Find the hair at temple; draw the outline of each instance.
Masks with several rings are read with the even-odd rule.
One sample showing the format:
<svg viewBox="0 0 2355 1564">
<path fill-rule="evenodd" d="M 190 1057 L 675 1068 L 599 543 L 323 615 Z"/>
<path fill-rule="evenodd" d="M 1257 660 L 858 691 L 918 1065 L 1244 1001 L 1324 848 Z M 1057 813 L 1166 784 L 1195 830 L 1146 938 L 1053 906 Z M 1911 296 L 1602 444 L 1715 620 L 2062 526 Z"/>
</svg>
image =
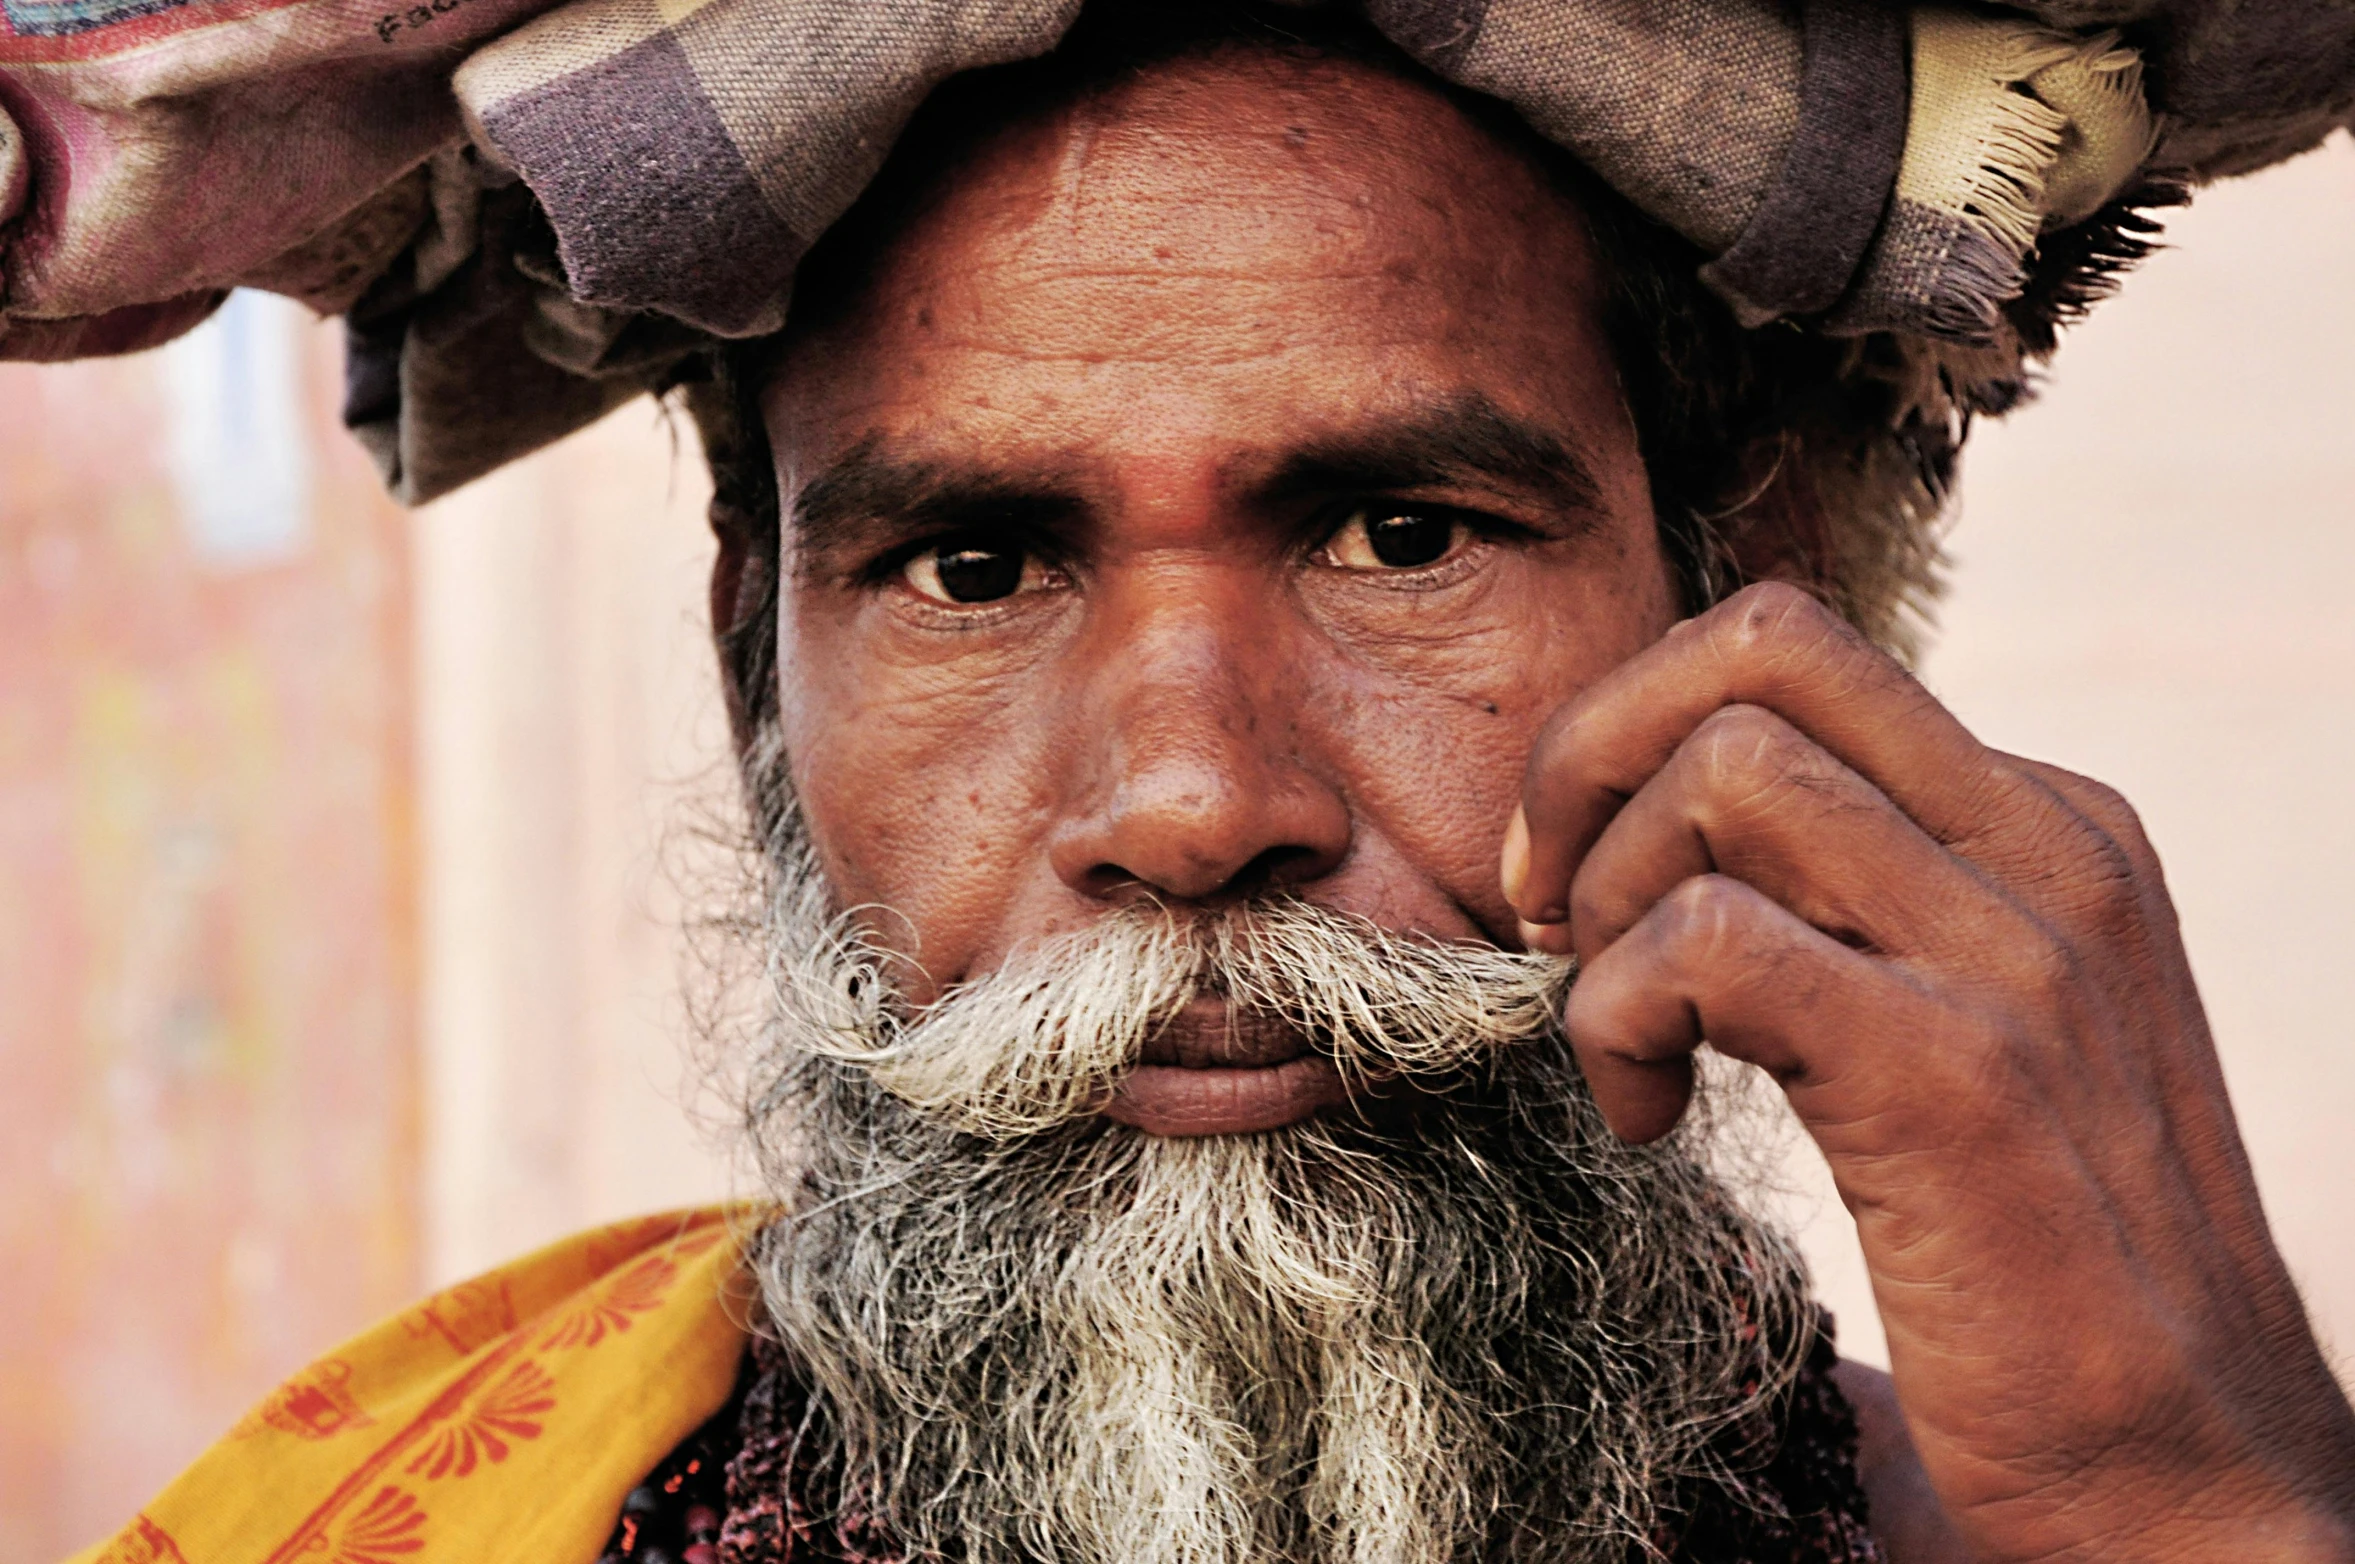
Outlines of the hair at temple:
<svg viewBox="0 0 2355 1564">
<path fill-rule="evenodd" d="M 1584 214 L 1608 282 L 1605 326 L 1650 479 L 1662 545 L 1692 612 L 1760 576 L 1781 576 L 1814 590 L 1876 640 L 1906 651 L 1938 586 L 1940 508 L 1966 425 L 1944 398 L 1921 395 L 1900 347 L 1885 337 L 1834 339 L 1787 324 L 1745 331 L 1696 275 L 1705 256 L 1677 234 L 1649 218 L 1503 104 L 1444 83 L 1364 23 L 1340 15 L 1237 0 L 1174 7 L 1094 2 L 1053 55 L 951 79 L 920 108 L 872 186 L 801 264 L 785 332 L 718 352 L 710 380 L 685 388 L 714 474 L 713 526 L 744 543 L 749 578 L 736 623 L 715 627 L 740 748 L 773 712 L 779 527 L 777 481 L 756 403 L 769 368 L 799 334 L 847 304 L 875 251 L 891 242 L 953 150 L 993 127 L 1077 101 L 1155 63 L 1245 48 L 1342 57 L 1424 83 L 1540 166 Z"/>
</svg>

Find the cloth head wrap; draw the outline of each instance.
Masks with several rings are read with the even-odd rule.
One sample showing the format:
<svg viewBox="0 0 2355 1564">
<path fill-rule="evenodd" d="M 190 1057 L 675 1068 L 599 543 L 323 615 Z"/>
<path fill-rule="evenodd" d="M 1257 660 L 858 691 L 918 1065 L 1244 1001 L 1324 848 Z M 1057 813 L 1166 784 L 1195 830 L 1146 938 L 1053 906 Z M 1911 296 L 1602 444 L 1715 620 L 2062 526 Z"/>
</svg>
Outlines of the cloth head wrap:
<svg viewBox="0 0 2355 1564">
<path fill-rule="evenodd" d="M 708 340 L 776 330 L 796 261 L 871 179 L 918 103 L 950 74 L 1048 52 L 1076 18 L 1075 0 L 0 0 L 0 358 L 56 358 L 145 347 L 195 323 L 234 285 L 272 289 L 351 318 L 348 416 L 404 500 L 430 499 L 659 385 Z M 1702 274 L 1747 325 L 1792 318 L 1830 334 L 1888 333 L 1969 407 L 2001 407 L 2062 314 L 2089 301 L 2137 246 L 2133 210 L 2185 181 L 2252 169 L 2309 147 L 2355 118 L 2355 9 L 2339 0 L 2020 0 L 1997 9 L 1842 0 L 1362 0 L 1367 19 L 1442 77 L 1501 100 L 1711 257 Z"/>
</svg>

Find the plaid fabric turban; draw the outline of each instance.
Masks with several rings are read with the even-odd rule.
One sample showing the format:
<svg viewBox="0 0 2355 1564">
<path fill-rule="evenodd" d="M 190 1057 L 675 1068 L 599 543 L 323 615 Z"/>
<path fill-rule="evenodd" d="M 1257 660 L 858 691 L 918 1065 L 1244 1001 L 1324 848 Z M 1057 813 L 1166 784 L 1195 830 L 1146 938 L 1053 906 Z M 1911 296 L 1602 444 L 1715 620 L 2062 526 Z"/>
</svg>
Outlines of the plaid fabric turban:
<svg viewBox="0 0 2355 1564">
<path fill-rule="evenodd" d="M 403 499 L 429 499 L 654 387 L 709 340 L 774 331 L 796 261 L 865 187 L 918 103 L 949 74 L 1048 52 L 1076 17 L 1072 0 L 0 0 L 0 358 L 59 358 L 140 348 L 194 324 L 234 285 L 274 289 L 351 320 L 349 417 Z M 1830 334 L 1890 333 L 1963 382 L 2016 383 L 2023 355 L 2049 346 L 2052 313 L 2088 296 L 2131 244 L 2134 206 L 2175 182 L 2243 171 L 2301 151 L 2355 118 L 2355 7 L 2341 0 L 2030 0 L 1974 9 L 1883 0 L 1361 0 L 1368 19 L 1437 74 L 1501 100 L 1711 257 L 1702 274 L 1748 325 L 1792 318 Z"/>
</svg>

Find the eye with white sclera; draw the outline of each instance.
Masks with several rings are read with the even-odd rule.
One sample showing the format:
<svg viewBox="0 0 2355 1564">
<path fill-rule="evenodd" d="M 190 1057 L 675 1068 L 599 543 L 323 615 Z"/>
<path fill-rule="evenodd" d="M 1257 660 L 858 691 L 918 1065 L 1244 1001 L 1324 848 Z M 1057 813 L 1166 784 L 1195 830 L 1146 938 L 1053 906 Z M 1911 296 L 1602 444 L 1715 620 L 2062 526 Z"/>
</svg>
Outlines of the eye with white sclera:
<svg viewBox="0 0 2355 1564">
<path fill-rule="evenodd" d="M 1346 570 L 1392 572 L 1429 567 L 1450 557 L 1469 538 L 1470 530 L 1461 519 L 1442 510 L 1381 510 L 1362 508 L 1350 514 L 1319 551 L 1325 563 Z"/>
<path fill-rule="evenodd" d="M 978 539 L 954 539 L 928 548 L 911 557 L 901 569 L 905 583 L 922 598 L 944 605 L 970 607 L 1001 601 L 1021 593 L 1051 589 L 1065 584 L 1066 577 L 1031 550 L 1015 543 L 1000 544 Z"/>
<path fill-rule="evenodd" d="M 905 582 L 919 597 L 944 606 L 980 607 L 1028 592 L 1054 589 L 1069 584 L 1066 575 L 1020 544 L 965 536 L 936 544 L 909 558 L 900 571 Z M 1461 519 L 1442 510 L 1381 510 L 1362 508 L 1350 514 L 1318 551 L 1324 563 L 1343 570 L 1390 573 L 1417 570 L 1441 563 L 1460 551 L 1473 532 Z"/>
</svg>

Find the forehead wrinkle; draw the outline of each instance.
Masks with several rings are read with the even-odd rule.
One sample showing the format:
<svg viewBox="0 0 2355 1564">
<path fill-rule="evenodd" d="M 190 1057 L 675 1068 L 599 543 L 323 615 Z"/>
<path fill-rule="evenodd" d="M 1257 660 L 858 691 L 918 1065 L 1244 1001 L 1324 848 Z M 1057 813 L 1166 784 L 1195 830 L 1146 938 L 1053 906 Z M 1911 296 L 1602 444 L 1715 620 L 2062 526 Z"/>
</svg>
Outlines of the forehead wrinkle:
<svg viewBox="0 0 2355 1564">
<path fill-rule="evenodd" d="M 952 353 L 1015 361 L 1089 365 L 1182 363 L 1212 369 L 1297 356 L 1328 362 L 1338 353 L 1364 356 L 1368 374 L 1381 375 L 1380 362 L 1395 351 L 1424 357 L 1436 339 L 1459 335 L 1466 325 L 1459 299 L 1413 288 L 1377 271 L 1317 279 L 1334 290 L 1338 307 L 1302 317 L 1298 280 L 1251 276 L 1198 280 L 1188 284 L 1136 283 L 1134 274 L 1098 274 L 1066 288 L 1063 277 L 1028 277 L 986 294 L 977 280 L 953 310 L 936 308 L 924 335 L 911 342 L 898 330 L 887 330 L 884 339 L 933 364 Z M 1112 319 L 1123 329 L 1106 331 Z"/>
<path fill-rule="evenodd" d="M 1362 210 L 1382 193 L 1381 184 L 1325 154 L 1326 144 L 1361 140 L 1398 110 L 1367 103 L 1353 63 L 1327 58 L 1312 67 L 1318 83 L 1282 82 L 1201 60 L 1174 61 L 1065 107 L 1043 133 L 1056 142 L 1043 203 L 1076 222 L 1097 220 L 1090 209 L 1108 209 L 1127 219 L 1165 206 L 1179 211 L 1230 193 L 1238 163 L 1279 164 L 1290 178 L 1274 197 L 1278 205 Z M 1225 107 L 1204 113 L 1206 97 L 1221 97 Z M 1237 93 L 1239 78 L 1259 76 Z"/>
<path fill-rule="evenodd" d="M 962 368 L 988 377 L 987 363 L 1183 365 L 1208 369 L 1306 361 L 1320 350 L 1374 351 L 1527 334 L 1522 301 L 1559 292 L 1586 293 L 1577 220 L 1513 150 L 1428 90 L 1332 60 L 1306 65 L 1187 61 L 967 148 L 921 211 L 874 255 L 857 290 L 865 304 L 824 329 L 836 343 L 958 380 Z M 1440 160 L 1469 178 L 1451 178 L 1428 166 L 1434 149 L 1461 154 Z M 1287 138 L 1304 125 L 1314 132 L 1299 146 Z"/>
<path fill-rule="evenodd" d="M 1031 363 L 1065 363 L 1087 367 L 1121 364 L 1147 365 L 1177 363 L 1204 368 L 1230 367 L 1304 354 L 1328 354 L 1332 351 L 1330 343 L 1286 340 L 1263 344 L 1238 343 L 1223 349 L 1184 339 L 1171 331 L 1161 343 L 1135 342 L 1125 344 L 1117 354 L 1108 353 L 1100 347 L 1059 346 L 1028 341 L 1017 344 L 998 345 L 976 340 L 956 344 L 973 355 Z"/>
<path fill-rule="evenodd" d="M 1263 356 L 1268 346 L 1291 347 L 1307 332 L 1329 343 L 1374 346 L 1403 334 L 1420 338 L 1513 314 L 1512 300 L 1552 279 L 1521 278 L 1541 248 L 1518 260 L 1476 243 L 1458 222 L 1422 220 L 1383 226 L 1354 211 L 1346 225 L 1315 221 L 1310 214 L 1255 211 L 1230 224 L 1201 208 L 1144 226 L 1110 213 L 1066 231 L 1051 221 L 993 235 L 970 231 L 955 271 L 932 269 L 920 248 L 903 255 L 928 309 L 920 350 L 958 337 L 992 345 L 1012 337 L 1026 356 L 1084 343 L 1076 358 L 1101 353 L 1107 319 L 1122 321 L 1126 356 L 1190 355 L 1212 362 Z"/>
<path fill-rule="evenodd" d="M 1259 90 L 1237 97 L 1229 72 L 1204 61 L 1184 62 L 1069 108 L 1004 149 L 1007 178 L 985 195 L 950 194 L 974 233 L 991 235 L 1013 255 L 1066 248 L 1072 234 L 1112 235 L 1161 277 L 1251 278 L 1298 270 L 1356 276 L 1397 261 L 1401 229 L 1420 234 L 1420 250 L 1469 248 L 1466 259 L 1487 255 L 1488 207 L 1528 181 L 1516 167 L 1496 168 L 1503 183 L 1466 203 L 1462 189 L 1430 183 L 1422 166 L 1433 139 L 1469 150 L 1478 162 L 1515 165 L 1521 160 L 1424 87 L 1382 76 L 1378 84 L 1350 62 L 1326 60 L 1302 74 L 1286 68 L 1261 76 Z M 1205 254 L 1226 257 L 1226 267 L 1201 267 Z"/>
</svg>

